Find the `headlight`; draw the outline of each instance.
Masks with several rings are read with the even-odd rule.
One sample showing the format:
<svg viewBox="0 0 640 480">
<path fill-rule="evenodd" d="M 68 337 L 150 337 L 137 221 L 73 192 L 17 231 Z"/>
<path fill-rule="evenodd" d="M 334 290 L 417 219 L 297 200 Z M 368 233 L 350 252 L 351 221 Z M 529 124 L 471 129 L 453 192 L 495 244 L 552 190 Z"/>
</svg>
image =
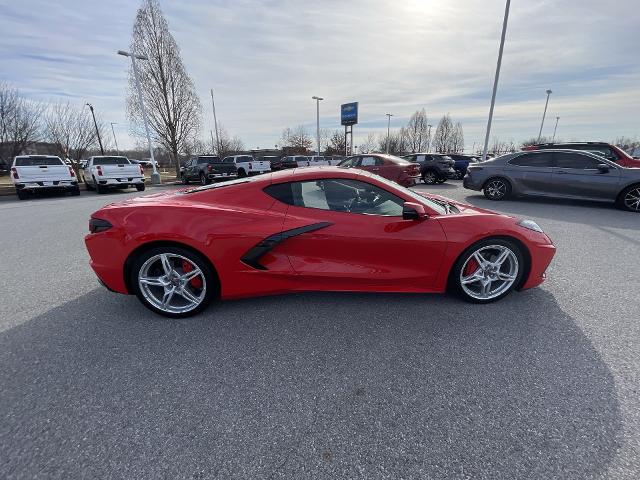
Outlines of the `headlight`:
<svg viewBox="0 0 640 480">
<path fill-rule="evenodd" d="M 524 220 L 520 220 L 517 224 L 522 227 L 527 229 L 541 233 L 544 233 L 542 229 L 535 221 L 528 219 L 522 219 Z"/>
</svg>

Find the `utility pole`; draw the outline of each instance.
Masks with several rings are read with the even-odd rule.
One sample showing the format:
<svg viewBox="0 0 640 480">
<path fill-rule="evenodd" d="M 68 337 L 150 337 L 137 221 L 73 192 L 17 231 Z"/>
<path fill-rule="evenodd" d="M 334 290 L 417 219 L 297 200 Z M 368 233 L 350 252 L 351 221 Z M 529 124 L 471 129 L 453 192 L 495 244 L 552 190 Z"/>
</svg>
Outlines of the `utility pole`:
<svg viewBox="0 0 640 480">
<path fill-rule="evenodd" d="M 388 113 L 384 114 L 388 117 L 388 130 L 387 134 L 386 151 L 387 155 L 389 153 L 390 139 L 390 119 L 393 114 Z"/>
<path fill-rule="evenodd" d="M 553 141 L 554 143 L 556 134 L 559 118 L 561 117 L 557 116 L 556 115 L 556 120 L 555 124 L 554 131 L 552 139 L 552 143 Z"/>
<path fill-rule="evenodd" d="M 114 139 L 115 144 L 117 153 L 118 156 L 119 154 L 119 150 L 117 142 L 117 138 L 115 134 L 114 128 L 113 126 L 118 123 L 112 122 L 110 122 L 111 128 L 112 128 L 112 132 Z"/>
<path fill-rule="evenodd" d="M 87 106 L 89 106 L 93 119 L 97 137 L 99 143 L 101 154 L 102 155 L 104 155 L 104 151 L 100 136 L 100 135 L 96 120 L 93 107 L 90 103 L 86 103 Z"/>
<path fill-rule="evenodd" d="M 488 145 L 490 134 L 495 101 L 501 66 L 507 27 L 510 5 L 510 0 L 506 0 L 506 3 L 500 44 L 493 88 L 490 108 L 483 150 L 482 161 L 486 160 Z"/>
<path fill-rule="evenodd" d="M 547 96 L 545 105 L 541 124 L 539 134 L 537 141 L 539 144 L 541 140 L 541 136 L 544 123 L 547 109 L 550 95 L 552 92 L 549 88 L 547 91 L 546 89 Z"/>
<path fill-rule="evenodd" d="M 161 178 L 157 168 L 153 150 L 147 116 L 143 100 L 142 91 L 137 68 L 136 59 L 148 61 L 148 57 L 143 55 L 139 55 L 120 50 L 116 53 L 131 58 L 134 77 L 139 102 L 145 128 L 148 145 L 153 171 L 151 177 L 152 184 L 156 185 L 161 183 Z"/>
<path fill-rule="evenodd" d="M 219 134 L 215 106 L 213 93 L 213 89 L 211 89 L 210 92 L 211 94 L 212 106 L 214 121 L 214 126 L 216 137 L 216 142 L 217 150 L 216 154 L 219 155 L 221 150 L 219 138 Z"/>
</svg>

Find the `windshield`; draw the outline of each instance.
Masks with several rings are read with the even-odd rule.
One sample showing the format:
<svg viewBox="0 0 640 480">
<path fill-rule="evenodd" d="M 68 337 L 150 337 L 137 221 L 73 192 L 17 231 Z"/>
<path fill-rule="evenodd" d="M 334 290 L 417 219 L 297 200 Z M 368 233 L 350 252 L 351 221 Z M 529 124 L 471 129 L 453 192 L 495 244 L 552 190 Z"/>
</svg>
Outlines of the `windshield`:
<svg viewBox="0 0 640 480">
<path fill-rule="evenodd" d="M 130 164 L 129 160 L 125 157 L 111 156 L 109 157 L 94 157 L 93 161 L 93 165 L 113 165 L 126 164 Z"/>
<path fill-rule="evenodd" d="M 62 165 L 63 164 L 62 160 L 58 157 L 34 156 L 30 156 L 28 157 L 16 157 L 15 162 L 15 167 L 26 166 L 39 166 L 43 165 L 50 166 Z"/>
<path fill-rule="evenodd" d="M 367 172 L 367 176 L 375 177 L 379 181 L 394 189 L 399 190 L 408 196 L 422 204 L 427 206 L 442 215 L 447 214 L 447 208 L 439 201 L 435 201 L 429 198 L 423 196 L 412 190 L 411 190 L 383 177 Z"/>
</svg>

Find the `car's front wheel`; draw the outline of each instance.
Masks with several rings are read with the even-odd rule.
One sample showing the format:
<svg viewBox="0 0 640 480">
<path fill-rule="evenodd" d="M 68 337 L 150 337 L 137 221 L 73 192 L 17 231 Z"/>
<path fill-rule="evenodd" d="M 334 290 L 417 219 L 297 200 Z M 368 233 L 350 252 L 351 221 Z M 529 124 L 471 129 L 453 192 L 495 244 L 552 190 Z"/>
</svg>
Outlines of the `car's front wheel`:
<svg viewBox="0 0 640 480">
<path fill-rule="evenodd" d="M 145 252 L 136 259 L 131 270 L 130 282 L 139 300 L 149 309 L 164 316 L 175 318 L 187 317 L 195 314 L 207 307 L 218 294 L 218 281 L 215 273 L 209 264 L 201 255 L 183 248 L 167 246 L 154 248 Z"/>
<path fill-rule="evenodd" d="M 452 285 L 460 296 L 468 301 L 476 303 L 489 303 L 500 299 L 509 294 L 520 282 L 525 270 L 525 259 L 520 247 L 515 243 L 506 239 L 487 239 L 477 243 L 465 251 L 456 262 L 452 271 L 450 279 Z"/>
<path fill-rule="evenodd" d="M 206 177 L 202 172 L 200 175 L 200 181 L 201 185 L 208 185 L 209 182 L 208 181 Z"/>
<path fill-rule="evenodd" d="M 494 178 L 486 182 L 483 189 L 485 197 L 490 200 L 498 201 L 502 200 L 508 196 L 511 192 L 511 185 L 506 179 L 500 178 Z"/>
<path fill-rule="evenodd" d="M 640 213 L 640 185 L 632 185 L 621 192 L 616 203 L 619 208 L 629 211 Z"/>
</svg>

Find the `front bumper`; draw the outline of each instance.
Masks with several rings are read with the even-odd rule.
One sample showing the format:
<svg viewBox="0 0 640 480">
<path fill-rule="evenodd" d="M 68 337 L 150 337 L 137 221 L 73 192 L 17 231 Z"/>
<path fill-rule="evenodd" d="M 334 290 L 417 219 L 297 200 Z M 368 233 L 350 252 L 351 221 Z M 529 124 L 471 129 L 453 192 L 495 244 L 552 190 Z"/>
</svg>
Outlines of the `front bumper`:
<svg viewBox="0 0 640 480">
<path fill-rule="evenodd" d="M 482 184 L 479 184 L 475 182 L 474 181 L 471 177 L 468 172 L 467 173 L 463 178 L 463 187 L 467 189 L 478 191 L 482 191 Z"/>
<path fill-rule="evenodd" d="M 546 277 L 546 271 L 550 264 L 556 252 L 556 247 L 552 244 L 535 244 L 529 246 L 531 258 L 531 266 L 528 278 L 521 288 L 524 289 L 533 288 L 538 286 L 543 283 Z"/>
</svg>

